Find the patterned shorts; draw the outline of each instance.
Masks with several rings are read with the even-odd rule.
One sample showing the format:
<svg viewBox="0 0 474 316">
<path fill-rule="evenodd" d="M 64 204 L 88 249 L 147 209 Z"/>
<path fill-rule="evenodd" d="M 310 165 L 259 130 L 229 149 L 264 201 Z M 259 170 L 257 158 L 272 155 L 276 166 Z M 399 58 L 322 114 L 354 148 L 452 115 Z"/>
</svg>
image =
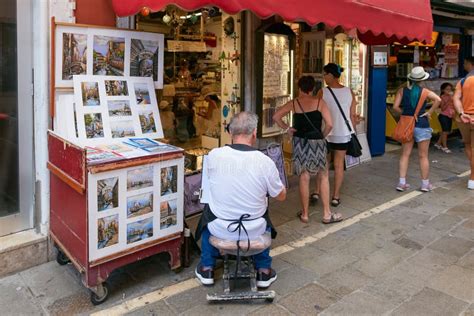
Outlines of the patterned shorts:
<svg viewBox="0 0 474 316">
<path fill-rule="evenodd" d="M 311 176 L 312 175 L 316 175 L 318 171 L 326 169 L 327 151 L 327 144 L 325 139 L 319 139 L 315 140 L 302 138 L 293 136 L 293 162 L 294 170 L 297 175 L 301 175 L 305 171 L 309 172 Z"/>
</svg>

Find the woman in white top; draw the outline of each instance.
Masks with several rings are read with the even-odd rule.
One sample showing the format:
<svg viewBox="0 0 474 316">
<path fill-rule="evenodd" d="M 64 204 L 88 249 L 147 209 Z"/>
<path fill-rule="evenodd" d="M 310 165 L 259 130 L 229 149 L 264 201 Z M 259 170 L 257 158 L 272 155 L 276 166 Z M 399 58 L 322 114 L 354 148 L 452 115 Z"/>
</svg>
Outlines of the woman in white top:
<svg viewBox="0 0 474 316">
<path fill-rule="evenodd" d="M 330 63 L 323 67 L 324 75 L 324 79 L 327 86 L 319 91 L 317 98 L 323 98 L 329 109 L 331 114 L 333 124 L 333 128 L 326 138 L 328 142 L 328 150 L 333 154 L 334 174 L 334 182 L 333 193 L 331 202 L 332 206 L 337 207 L 340 203 L 340 190 L 343 182 L 344 174 L 344 168 L 346 152 L 351 138 L 351 134 L 354 130 L 357 121 L 356 108 L 356 99 L 351 89 L 340 84 L 339 79 L 344 69 L 335 63 Z M 317 180 L 315 192 L 311 196 L 312 201 L 315 202 L 319 199 L 319 179 Z M 350 131 L 345 121 L 337 104 L 335 97 L 336 97 L 351 127 Z"/>
</svg>

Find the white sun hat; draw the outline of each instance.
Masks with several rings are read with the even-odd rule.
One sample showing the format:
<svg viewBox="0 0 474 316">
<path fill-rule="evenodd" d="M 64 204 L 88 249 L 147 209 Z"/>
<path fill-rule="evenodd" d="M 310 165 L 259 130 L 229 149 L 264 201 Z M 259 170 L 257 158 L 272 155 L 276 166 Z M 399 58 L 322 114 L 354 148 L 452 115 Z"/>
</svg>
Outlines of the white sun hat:
<svg viewBox="0 0 474 316">
<path fill-rule="evenodd" d="M 429 78 L 430 77 L 429 73 L 425 72 L 424 68 L 420 66 L 417 66 L 412 69 L 410 74 L 408 74 L 407 78 L 413 81 L 423 81 Z"/>
</svg>

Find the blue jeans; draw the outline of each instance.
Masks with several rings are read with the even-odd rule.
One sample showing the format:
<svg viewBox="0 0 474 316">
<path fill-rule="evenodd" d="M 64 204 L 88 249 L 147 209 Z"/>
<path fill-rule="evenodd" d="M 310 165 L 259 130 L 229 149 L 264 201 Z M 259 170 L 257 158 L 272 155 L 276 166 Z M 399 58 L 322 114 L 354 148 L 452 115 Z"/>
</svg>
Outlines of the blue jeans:
<svg viewBox="0 0 474 316">
<path fill-rule="evenodd" d="M 219 250 L 210 244 L 209 239 L 210 233 L 206 225 L 202 232 L 201 241 L 201 258 L 200 265 L 204 267 L 215 267 L 216 259 L 219 255 Z M 255 264 L 255 269 L 270 269 L 271 267 L 272 259 L 270 255 L 270 248 L 267 248 L 262 252 L 256 255 L 253 255 L 252 258 Z"/>
</svg>

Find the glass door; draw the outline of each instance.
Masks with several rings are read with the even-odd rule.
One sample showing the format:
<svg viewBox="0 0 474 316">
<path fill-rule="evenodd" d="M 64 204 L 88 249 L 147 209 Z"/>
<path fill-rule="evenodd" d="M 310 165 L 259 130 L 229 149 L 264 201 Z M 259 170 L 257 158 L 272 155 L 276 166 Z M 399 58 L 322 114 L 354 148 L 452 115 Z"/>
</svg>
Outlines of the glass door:
<svg viewBox="0 0 474 316">
<path fill-rule="evenodd" d="M 2 236 L 27 229 L 33 226 L 33 126 L 32 83 L 31 6 L 30 0 L 1 0 L 0 5 L 0 236 Z"/>
</svg>

